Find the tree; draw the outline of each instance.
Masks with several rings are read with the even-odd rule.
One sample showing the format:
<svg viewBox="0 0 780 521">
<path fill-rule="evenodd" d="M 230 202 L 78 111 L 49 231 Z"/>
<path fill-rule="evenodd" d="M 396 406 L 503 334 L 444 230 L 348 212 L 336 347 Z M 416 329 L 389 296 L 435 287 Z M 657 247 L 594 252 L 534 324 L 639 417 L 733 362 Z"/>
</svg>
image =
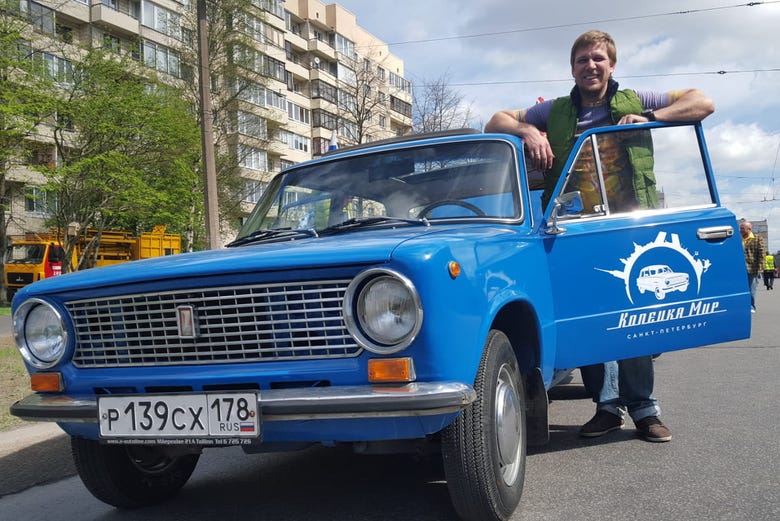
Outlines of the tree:
<svg viewBox="0 0 780 521">
<path fill-rule="evenodd" d="M 368 141 L 371 136 L 378 133 L 382 130 L 377 117 L 385 111 L 386 101 L 383 89 L 385 82 L 371 56 L 363 57 L 355 54 L 352 59 L 343 58 L 340 65 L 338 94 L 339 140 L 349 144 L 360 144 Z"/>
<path fill-rule="evenodd" d="M 9 203 L 12 194 L 7 180 L 12 168 L 23 162 L 30 153 L 25 144 L 36 132 L 37 126 L 51 116 L 52 112 L 51 82 L 47 76 L 41 73 L 44 69 L 45 63 L 37 59 L 24 35 L 27 23 L 20 15 L 18 1 L 8 0 L 0 0 L 0 249 L 5 250 L 9 220 Z M 0 295 L 5 296 L 4 279 L 0 271 Z"/>
<path fill-rule="evenodd" d="M 56 167 L 41 169 L 48 179 L 47 191 L 55 195 L 49 225 L 60 230 L 77 228 L 82 235 L 89 229 L 97 230 L 98 237 L 103 230 L 114 228 L 137 230 L 148 229 L 158 224 L 166 224 L 171 231 L 179 231 L 190 222 L 192 208 L 203 203 L 198 197 L 200 182 L 197 172 L 199 149 L 198 128 L 190 106 L 175 89 L 158 81 L 145 70 L 142 75 L 138 64 L 129 58 L 99 49 L 91 49 L 81 56 L 71 78 L 59 84 L 57 106 L 58 116 L 54 131 L 54 139 L 60 161 Z M 66 263 L 79 239 L 77 235 L 65 235 Z M 93 251 L 86 251 L 78 261 L 81 265 Z M 62 270 L 67 271 L 72 267 L 64 265 Z"/>
<path fill-rule="evenodd" d="M 465 102 L 461 94 L 450 86 L 450 73 L 446 73 L 434 80 L 422 80 L 420 85 L 413 89 L 413 128 L 415 133 L 420 133 L 470 127 L 473 123 L 472 104 Z"/>
<path fill-rule="evenodd" d="M 256 5 L 258 0 L 223 0 L 206 2 L 206 14 L 211 84 L 211 111 L 213 115 L 213 134 L 220 215 L 222 224 L 236 222 L 245 215 L 242 204 L 247 195 L 247 183 L 241 175 L 241 166 L 247 153 L 238 142 L 254 149 L 264 150 L 268 148 L 269 136 L 275 131 L 275 125 L 271 120 L 260 117 L 239 118 L 249 115 L 250 111 L 241 112 L 242 105 L 257 96 L 267 82 L 266 78 L 270 67 L 268 57 L 255 49 L 259 41 L 262 45 L 275 44 L 282 50 L 284 43 L 281 33 L 263 22 L 263 14 Z M 192 70 L 196 70 L 199 62 L 195 44 L 181 48 L 182 61 Z M 195 74 L 191 74 L 187 86 L 188 98 L 193 105 L 199 107 L 201 102 L 199 89 Z M 185 25 L 196 27 L 195 12 Z M 236 134 L 239 128 L 243 131 L 240 141 Z M 192 239 L 198 241 L 197 229 Z M 202 112 L 198 110 L 198 118 Z"/>
</svg>

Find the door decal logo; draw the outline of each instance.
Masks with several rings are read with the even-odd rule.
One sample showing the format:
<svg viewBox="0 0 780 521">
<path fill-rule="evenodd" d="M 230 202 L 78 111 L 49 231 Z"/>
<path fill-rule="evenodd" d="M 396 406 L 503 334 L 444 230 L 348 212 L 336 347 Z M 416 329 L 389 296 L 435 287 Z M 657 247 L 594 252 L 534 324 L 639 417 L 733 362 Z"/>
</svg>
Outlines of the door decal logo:
<svg viewBox="0 0 780 521">
<path fill-rule="evenodd" d="M 692 283 L 697 295 L 700 291 L 702 274 L 707 271 L 711 264 L 709 260 L 696 258 L 699 252 L 692 254 L 682 246 L 678 235 L 660 231 L 654 240 L 644 245 L 634 244 L 634 250 L 629 257 L 620 260 L 624 266 L 622 270 L 597 269 L 624 281 L 627 298 L 634 305 L 637 294 L 643 295 L 647 292 L 655 296 L 655 301 L 663 300 L 671 293 L 686 293 Z"/>
</svg>

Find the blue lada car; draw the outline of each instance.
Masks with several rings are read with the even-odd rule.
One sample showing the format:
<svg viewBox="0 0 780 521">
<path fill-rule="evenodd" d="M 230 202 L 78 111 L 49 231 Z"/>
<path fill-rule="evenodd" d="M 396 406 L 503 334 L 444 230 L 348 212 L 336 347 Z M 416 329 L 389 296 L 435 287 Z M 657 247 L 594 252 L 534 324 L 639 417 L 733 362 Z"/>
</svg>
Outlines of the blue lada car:
<svg viewBox="0 0 780 521">
<path fill-rule="evenodd" d="M 125 509 L 161 502 L 183 488 L 204 449 L 240 444 L 247 452 L 351 444 L 358 452 L 417 451 L 423 444 L 440 454 L 455 509 L 464 520 L 504 520 L 511 516 L 522 494 L 527 444 L 548 441 L 547 392 L 562 376 L 582 365 L 701 346 L 750 336 L 750 299 L 744 273 L 744 258 L 735 216 L 720 203 L 701 125 L 651 123 L 591 130 L 580 136 L 546 209 L 541 206 L 540 176 L 527 168 L 521 139 L 508 135 L 461 132 L 419 136 L 342 150 L 284 171 L 273 180 L 235 240 L 222 249 L 141 261 L 66 275 L 32 284 L 19 291 L 12 304 L 15 336 L 36 392 L 12 405 L 12 413 L 24 419 L 57 422 L 70 437 L 77 470 L 88 490 L 102 501 Z M 640 138 L 652 149 L 653 175 L 643 181 L 654 190 L 653 204 L 617 207 L 608 188 L 613 161 L 600 160 L 605 148 Z M 637 281 L 657 265 L 688 280 L 660 299 Z"/>
</svg>

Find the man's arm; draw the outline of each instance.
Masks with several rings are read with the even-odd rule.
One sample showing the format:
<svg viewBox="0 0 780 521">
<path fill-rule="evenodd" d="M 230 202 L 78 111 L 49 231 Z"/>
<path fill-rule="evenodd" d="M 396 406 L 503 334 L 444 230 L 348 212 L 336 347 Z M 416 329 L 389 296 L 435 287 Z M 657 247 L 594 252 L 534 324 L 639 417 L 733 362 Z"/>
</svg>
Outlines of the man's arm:
<svg viewBox="0 0 780 521">
<path fill-rule="evenodd" d="M 697 89 L 684 89 L 686 90 L 676 91 L 670 94 L 673 98 L 671 103 L 667 106 L 654 111 L 654 116 L 657 121 L 700 121 L 713 113 L 715 109 L 714 102 L 709 98 L 705 96 L 703 92 Z M 646 117 L 639 115 L 625 115 L 619 122 L 619 124 L 641 123 L 649 121 Z"/>
<path fill-rule="evenodd" d="M 494 114 L 485 126 L 485 132 L 493 132 L 513 134 L 519 136 L 523 139 L 525 148 L 528 154 L 532 159 L 535 167 L 541 170 L 546 170 L 552 167 L 554 157 L 549 142 L 544 134 L 534 125 L 520 121 L 521 110 L 503 110 Z"/>
</svg>

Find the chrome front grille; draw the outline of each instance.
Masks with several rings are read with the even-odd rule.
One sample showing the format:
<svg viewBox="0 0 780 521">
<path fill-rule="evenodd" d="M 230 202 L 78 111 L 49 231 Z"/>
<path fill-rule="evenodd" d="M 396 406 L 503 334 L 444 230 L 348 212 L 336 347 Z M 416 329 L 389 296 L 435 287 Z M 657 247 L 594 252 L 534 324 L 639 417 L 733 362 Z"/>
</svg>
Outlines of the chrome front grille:
<svg viewBox="0 0 780 521">
<path fill-rule="evenodd" d="M 359 354 L 360 348 L 346 330 L 341 305 L 349 280 L 321 281 L 254 285 L 127 295 L 71 301 L 66 306 L 74 322 L 77 345 L 73 360 L 75 367 L 86 368 L 234 363 L 351 357 Z M 196 334 L 191 338 L 180 334 L 177 311 L 180 306 L 194 309 Z"/>
</svg>

